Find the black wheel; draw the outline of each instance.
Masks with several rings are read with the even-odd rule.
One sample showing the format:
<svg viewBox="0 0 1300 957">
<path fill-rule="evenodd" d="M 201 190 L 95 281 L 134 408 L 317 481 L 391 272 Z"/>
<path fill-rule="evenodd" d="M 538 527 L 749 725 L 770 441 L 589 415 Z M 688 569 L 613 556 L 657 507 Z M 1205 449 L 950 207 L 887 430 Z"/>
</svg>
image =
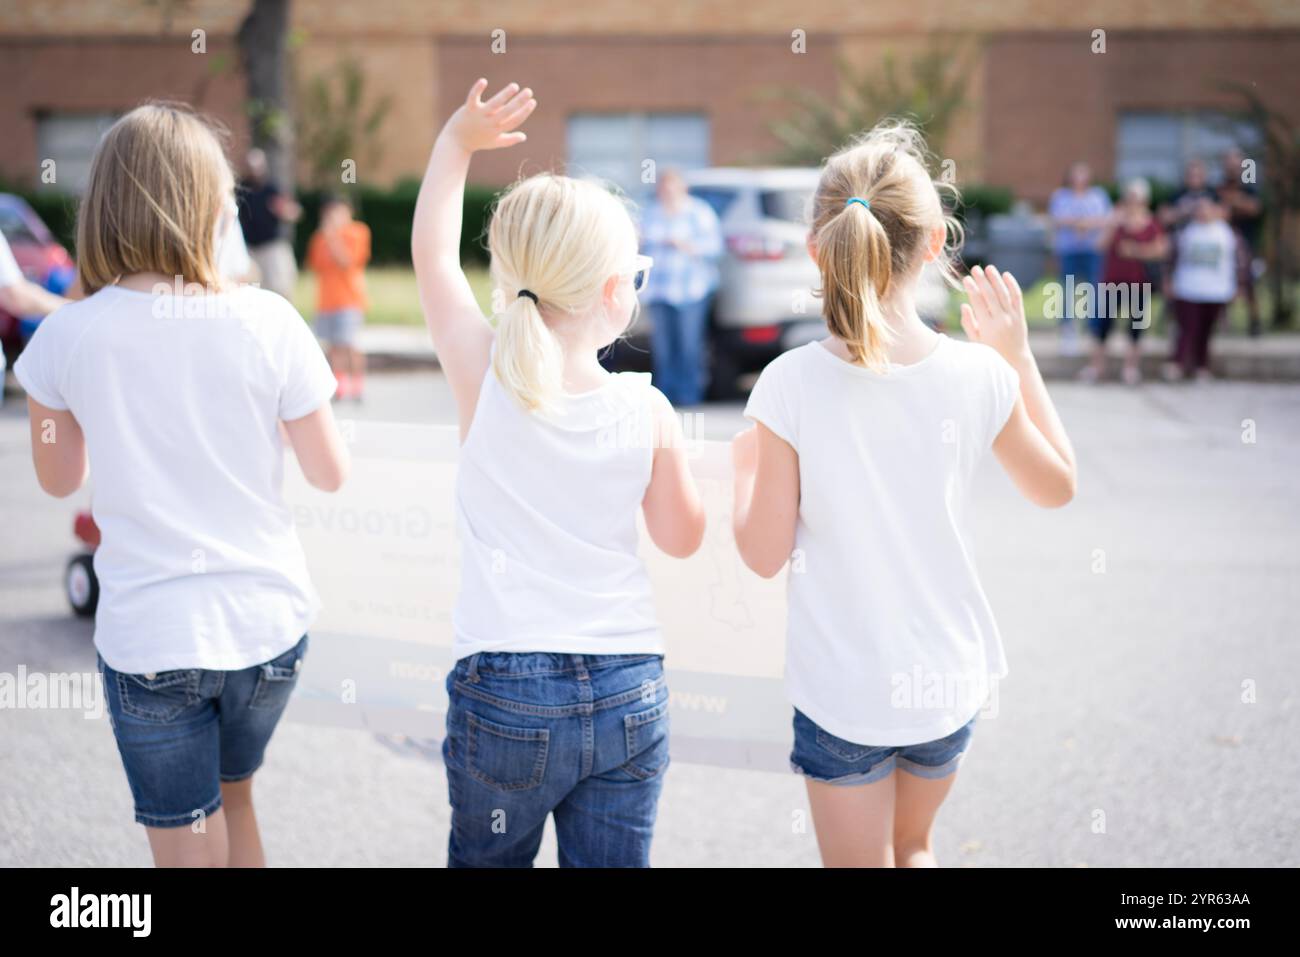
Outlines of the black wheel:
<svg viewBox="0 0 1300 957">
<path fill-rule="evenodd" d="M 90 617 L 95 614 L 99 595 L 99 586 L 93 567 L 93 557 L 89 554 L 82 554 L 70 559 L 65 572 L 65 592 L 74 613 L 80 617 Z"/>
<path fill-rule="evenodd" d="M 726 346 L 720 337 L 715 336 L 712 342 L 709 385 L 707 392 L 709 399 L 716 401 L 735 401 L 745 397 L 739 385 L 739 381 L 742 370 L 737 356 Z"/>
</svg>

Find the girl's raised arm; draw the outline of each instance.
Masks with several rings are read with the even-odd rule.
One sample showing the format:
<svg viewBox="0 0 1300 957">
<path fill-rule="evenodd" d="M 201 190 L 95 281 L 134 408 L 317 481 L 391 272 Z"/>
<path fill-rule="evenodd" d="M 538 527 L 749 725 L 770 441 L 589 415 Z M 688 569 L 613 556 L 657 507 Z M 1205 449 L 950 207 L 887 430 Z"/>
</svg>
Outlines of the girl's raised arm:
<svg viewBox="0 0 1300 957">
<path fill-rule="evenodd" d="M 451 116 L 436 140 L 418 196 L 412 227 L 412 255 L 422 309 L 441 365 L 457 404 L 462 440 L 472 420 L 478 393 L 489 366 L 492 332 L 478 305 L 459 261 L 465 183 L 471 157 L 474 151 L 507 147 L 525 141 L 525 134 L 516 131 L 537 105 L 530 90 L 511 83 L 485 102 L 480 98 L 488 83 L 481 78 L 471 87 L 465 103 Z"/>
<path fill-rule="evenodd" d="M 963 283 L 971 302 L 961 306 L 961 324 L 969 339 L 994 347 L 1019 374 L 1020 395 L 1009 419 L 993 443 L 993 452 L 1024 496 L 1039 506 L 1058 507 L 1067 504 L 1075 495 L 1077 476 L 1074 451 L 1029 348 L 1022 293 L 1012 274 L 1001 275 L 993 266 L 985 270 L 977 265 Z"/>
</svg>

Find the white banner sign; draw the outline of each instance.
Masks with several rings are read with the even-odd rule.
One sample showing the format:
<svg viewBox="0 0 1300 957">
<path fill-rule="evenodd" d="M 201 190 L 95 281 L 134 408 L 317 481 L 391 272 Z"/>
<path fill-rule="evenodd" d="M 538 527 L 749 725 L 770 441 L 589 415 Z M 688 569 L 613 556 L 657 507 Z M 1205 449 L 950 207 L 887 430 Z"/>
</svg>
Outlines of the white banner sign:
<svg viewBox="0 0 1300 957">
<path fill-rule="evenodd" d="M 456 428 L 346 420 L 342 425 L 353 454 L 353 472 L 341 493 L 324 494 L 308 486 L 290 460 L 286 489 L 324 611 L 311 631 L 310 650 L 288 718 L 439 740 L 443 735 L 447 697 L 444 681 L 452 665 L 451 614 L 459 584 L 453 493 L 458 446 Z M 642 533 L 642 550 L 651 575 L 665 640 L 674 760 L 767 770 L 788 770 L 792 712 L 782 688 L 785 613 L 784 576 L 765 581 L 745 568 L 732 541 L 730 450 L 725 442 L 691 441 L 690 456 L 709 516 L 703 547 L 687 561 L 663 556 Z"/>
</svg>

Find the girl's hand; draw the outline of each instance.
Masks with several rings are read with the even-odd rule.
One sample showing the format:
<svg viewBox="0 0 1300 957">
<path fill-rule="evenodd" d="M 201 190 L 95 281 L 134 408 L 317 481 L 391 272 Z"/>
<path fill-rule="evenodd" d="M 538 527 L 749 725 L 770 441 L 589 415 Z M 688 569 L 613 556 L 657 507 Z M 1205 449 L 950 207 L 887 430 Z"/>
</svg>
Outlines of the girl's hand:
<svg viewBox="0 0 1300 957">
<path fill-rule="evenodd" d="M 1029 354 L 1026 321 L 1021 290 L 1011 273 L 1000 274 L 994 266 L 985 270 L 977 265 L 962 283 L 971 302 L 961 305 L 961 325 L 967 336 L 973 341 L 989 345 L 1013 363 Z"/>
<path fill-rule="evenodd" d="M 495 149 L 513 146 L 526 140 L 526 134 L 516 131 L 537 105 L 530 88 L 521 89 L 516 83 L 510 83 L 487 101 L 483 101 L 479 98 L 487 87 L 488 81 L 480 77 L 470 89 L 465 103 L 455 112 L 446 125 L 444 132 L 451 137 L 467 152 Z"/>
<path fill-rule="evenodd" d="M 756 426 L 752 426 L 733 437 L 731 445 L 734 472 L 738 476 L 750 475 L 757 469 L 758 448 L 758 438 Z"/>
</svg>

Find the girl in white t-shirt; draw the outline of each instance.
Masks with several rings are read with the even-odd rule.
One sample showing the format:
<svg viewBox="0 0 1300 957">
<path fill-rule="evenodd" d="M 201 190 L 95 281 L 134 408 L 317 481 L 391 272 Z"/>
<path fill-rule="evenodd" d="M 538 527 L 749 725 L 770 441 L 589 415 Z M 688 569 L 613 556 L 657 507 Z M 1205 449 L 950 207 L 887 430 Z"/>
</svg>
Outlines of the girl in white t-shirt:
<svg viewBox="0 0 1300 957">
<path fill-rule="evenodd" d="M 624 203 L 600 184 L 553 175 L 536 175 L 511 187 L 494 210 L 489 235 L 495 326 L 485 321 L 459 262 L 464 184 L 473 152 L 522 143 L 521 125 L 537 105 L 530 91 L 512 83 L 484 102 L 485 80 L 479 80 L 438 136 L 422 185 L 413 223 L 412 250 L 424 315 L 457 406 L 462 446 L 456 493 L 462 581 L 453 619 L 455 668 L 446 681 L 449 700 L 444 755 L 452 808 L 449 860 L 451 866 L 530 866 L 549 814 L 553 814 L 562 866 L 647 866 L 657 802 L 668 760 L 668 697 L 662 666 L 663 647 L 646 570 L 637 554 L 639 514 L 656 546 L 685 558 L 699 547 L 705 526 L 702 504 L 687 467 L 680 424 L 648 375 L 605 372 L 597 354 L 627 329 L 650 263 L 638 256 L 635 229 Z"/>
<path fill-rule="evenodd" d="M 784 354 L 763 370 L 744 413 L 758 424 L 735 438 L 735 538 L 747 566 L 769 578 L 790 563 L 786 690 L 795 708 L 792 767 L 805 776 L 823 862 L 833 865 L 932 866 L 931 829 L 985 700 L 1006 668 L 997 628 L 974 568 L 964 522 L 967 491 L 977 464 L 990 447 L 1026 497 L 1043 506 L 1064 506 L 1075 493 L 1075 457 L 1029 350 L 1020 291 L 1013 277 L 977 267 L 963 283 L 971 301 L 961 307 L 967 343 L 934 332 L 916 315 L 915 285 L 928 262 L 953 275 L 947 238 L 960 241 L 960 230 L 943 212 L 938 189 L 926 172 L 927 151 L 918 132 L 905 124 L 883 124 L 828 160 L 813 198 L 807 246 L 821 273 L 820 295 L 830 336 Z"/>
<path fill-rule="evenodd" d="M 232 174 L 218 139 L 202 119 L 182 108 L 153 103 L 133 110 L 109 128 L 96 150 L 78 220 L 78 281 L 86 297 L 47 316 L 16 364 L 15 374 L 28 393 L 33 455 L 41 488 L 57 497 L 71 495 L 93 474 L 93 514 L 102 538 L 93 560 L 99 585 L 95 638 L 107 707 L 136 810 L 159 866 L 261 866 L 264 861 L 252 800 L 252 779 L 295 683 L 318 602 L 281 488 L 286 436 L 308 481 L 325 490 L 338 489 L 347 471 L 347 456 L 329 407 L 335 379 L 304 321 L 286 300 L 263 290 L 234 288 L 221 276 L 219 247 L 234 222 Z"/>
</svg>

